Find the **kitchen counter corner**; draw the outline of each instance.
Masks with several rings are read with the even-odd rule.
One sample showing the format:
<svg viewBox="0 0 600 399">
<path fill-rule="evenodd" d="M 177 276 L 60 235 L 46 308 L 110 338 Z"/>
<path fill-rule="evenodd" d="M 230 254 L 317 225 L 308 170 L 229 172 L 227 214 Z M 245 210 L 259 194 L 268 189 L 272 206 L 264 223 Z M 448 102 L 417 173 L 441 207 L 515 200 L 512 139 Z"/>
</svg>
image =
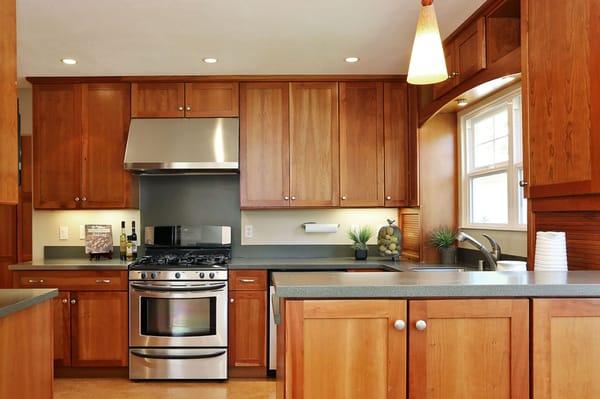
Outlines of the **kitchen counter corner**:
<svg viewBox="0 0 600 399">
<path fill-rule="evenodd" d="M 16 312 L 23 310 L 58 296 L 58 289 L 0 289 L 0 318 L 5 317 Z"/>
</svg>

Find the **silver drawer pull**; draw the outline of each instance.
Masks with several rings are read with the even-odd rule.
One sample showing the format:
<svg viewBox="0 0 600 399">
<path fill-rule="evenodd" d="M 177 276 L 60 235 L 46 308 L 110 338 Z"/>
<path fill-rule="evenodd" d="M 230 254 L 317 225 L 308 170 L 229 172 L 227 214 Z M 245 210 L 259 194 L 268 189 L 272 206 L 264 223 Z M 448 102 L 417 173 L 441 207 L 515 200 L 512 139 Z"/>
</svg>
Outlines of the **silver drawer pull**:
<svg viewBox="0 0 600 399">
<path fill-rule="evenodd" d="M 39 283 L 43 283 L 46 281 L 42 279 L 38 280 L 34 280 L 30 279 L 29 278 L 28 283 L 32 284 Z"/>
<path fill-rule="evenodd" d="M 109 279 L 98 279 L 97 281 L 96 279 L 96 284 L 110 284 L 111 282 L 111 280 Z"/>
<path fill-rule="evenodd" d="M 249 279 L 243 278 L 239 280 L 243 283 L 254 283 L 257 281 L 254 279 Z"/>
</svg>

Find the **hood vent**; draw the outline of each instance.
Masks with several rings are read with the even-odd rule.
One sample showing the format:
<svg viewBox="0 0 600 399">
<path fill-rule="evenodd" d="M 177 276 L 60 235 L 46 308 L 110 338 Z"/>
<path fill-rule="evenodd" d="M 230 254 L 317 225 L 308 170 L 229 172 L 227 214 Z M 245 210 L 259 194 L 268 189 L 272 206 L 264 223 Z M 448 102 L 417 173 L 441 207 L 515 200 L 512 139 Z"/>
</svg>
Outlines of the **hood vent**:
<svg viewBox="0 0 600 399">
<path fill-rule="evenodd" d="M 235 173 L 239 172 L 239 120 L 235 118 L 164 118 L 159 119 L 131 119 L 124 161 L 125 169 L 139 173 L 148 174 L 212 174 Z"/>
</svg>

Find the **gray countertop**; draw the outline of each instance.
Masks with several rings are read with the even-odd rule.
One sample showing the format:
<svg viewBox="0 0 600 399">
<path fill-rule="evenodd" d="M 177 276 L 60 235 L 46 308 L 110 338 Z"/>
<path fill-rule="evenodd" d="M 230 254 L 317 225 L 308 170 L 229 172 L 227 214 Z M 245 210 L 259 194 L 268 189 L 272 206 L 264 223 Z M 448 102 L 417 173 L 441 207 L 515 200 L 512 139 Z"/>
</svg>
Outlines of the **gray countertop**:
<svg viewBox="0 0 600 399">
<path fill-rule="evenodd" d="M 35 270 L 37 271 L 46 270 L 127 270 L 127 267 L 130 262 L 118 260 L 119 259 L 91 261 L 86 258 L 72 258 L 68 259 L 44 259 L 10 265 L 8 269 L 16 271 L 21 270 Z"/>
<path fill-rule="evenodd" d="M 52 298 L 58 295 L 58 289 L 0 289 L 0 317 L 4 317 L 16 312 L 23 310 Z"/>
<path fill-rule="evenodd" d="M 414 272 L 392 273 L 388 272 L 364 273 L 352 273 L 330 272 L 317 273 L 307 272 L 302 273 L 286 272 L 273 274 L 276 295 L 281 298 L 417 298 L 456 297 L 600 297 L 600 271 L 574 271 L 572 272 Z"/>
</svg>

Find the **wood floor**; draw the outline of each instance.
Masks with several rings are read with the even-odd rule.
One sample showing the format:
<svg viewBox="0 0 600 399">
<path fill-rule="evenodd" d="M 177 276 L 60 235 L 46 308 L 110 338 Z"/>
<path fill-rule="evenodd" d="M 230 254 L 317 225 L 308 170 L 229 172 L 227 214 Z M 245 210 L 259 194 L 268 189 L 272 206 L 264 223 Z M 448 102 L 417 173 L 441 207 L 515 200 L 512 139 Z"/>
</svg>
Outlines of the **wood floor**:
<svg viewBox="0 0 600 399">
<path fill-rule="evenodd" d="M 225 383 L 215 382 L 132 382 L 126 379 L 80 378 L 76 379 L 66 378 L 56 378 L 54 389 L 54 399 L 168 399 L 275 399 L 276 395 L 275 380 L 267 380 L 231 379 Z"/>
</svg>

